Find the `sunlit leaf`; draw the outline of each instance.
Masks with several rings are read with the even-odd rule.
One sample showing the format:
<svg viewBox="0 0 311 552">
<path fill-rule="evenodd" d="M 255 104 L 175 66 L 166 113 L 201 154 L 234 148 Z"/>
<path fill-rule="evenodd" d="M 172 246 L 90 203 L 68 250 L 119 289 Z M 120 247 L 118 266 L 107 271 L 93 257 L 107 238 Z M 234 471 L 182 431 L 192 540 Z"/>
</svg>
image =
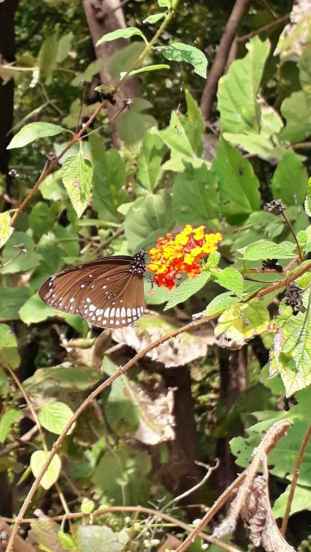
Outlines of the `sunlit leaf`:
<svg viewBox="0 0 311 552">
<path fill-rule="evenodd" d="M 116 40 L 122 38 L 127 39 L 132 37 L 133 36 L 139 36 L 144 40 L 147 45 L 149 43 L 148 42 L 145 36 L 142 32 L 141 30 L 136 27 L 127 27 L 125 28 L 121 28 L 111 32 L 107 33 L 100 38 L 97 42 L 96 46 L 98 46 L 104 43 Z"/>
<path fill-rule="evenodd" d="M 296 246 L 293 242 L 284 241 L 278 244 L 268 240 L 258 240 L 258 241 L 240 250 L 243 256 L 243 259 L 249 261 L 256 261 L 270 259 L 287 259 L 294 258 L 296 254 L 295 250 Z"/>
<path fill-rule="evenodd" d="M 12 234 L 14 230 L 14 229 L 11 225 L 11 216 L 9 211 L 0 214 L 0 248 L 5 244 Z"/>
<path fill-rule="evenodd" d="M 58 435 L 62 433 L 66 425 L 73 415 L 73 412 L 70 407 L 66 404 L 62 402 L 58 401 L 50 401 L 42 407 L 38 415 L 39 420 L 42 426 L 49 431 Z M 71 433 L 72 429 L 71 427 L 70 431 Z"/>
<path fill-rule="evenodd" d="M 79 152 L 78 154 L 66 158 L 62 168 L 61 174 L 64 185 L 67 191 L 72 204 L 79 218 L 83 214 L 89 203 L 91 195 L 93 170 L 89 162 L 84 159 L 83 155 Z"/>
<path fill-rule="evenodd" d="M 199 49 L 189 44 L 173 41 L 167 47 L 161 48 L 161 52 L 164 57 L 170 61 L 183 62 L 190 63 L 193 67 L 195 73 L 204 78 L 206 78 L 207 74 L 207 67 L 208 63 L 205 54 Z"/>
<path fill-rule="evenodd" d="M 192 278 L 188 278 L 180 284 L 173 290 L 170 293 L 169 299 L 166 305 L 164 310 L 167 310 L 179 304 L 184 302 L 203 288 L 210 278 L 211 277 L 210 273 L 205 271 L 198 275 Z"/>
<path fill-rule="evenodd" d="M 118 532 L 114 532 L 111 528 L 101 525 L 83 525 L 78 528 L 77 535 L 77 540 L 80 552 L 98 552 L 99 550 L 102 552 L 121 552 L 125 550 L 126 545 L 130 539 L 127 529 L 124 529 Z"/>
<path fill-rule="evenodd" d="M 23 416 L 21 411 L 14 408 L 10 408 L 0 415 L 0 443 L 4 443 L 9 435 L 13 426 L 19 421 L 20 421 Z M 1 356 L 1 350 L 0 353 Z"/>
<path fill-rule="evenodd" d="M 35 123 L 30 123 L 21 128 L 19 132 L 14 136 L 7 147 L 9 149 L 20 148 L 37 140 L 43 138 L 55 136 L 65 131 L 63 127 L 51 123 L 39 122 L 33 122 Z"/>
<path fill-rule="evenodd" d="M 289 151 L 283 156 L 274 173 L 272 181 L 272 189 L 274 197 L 283 200 L 288 205 L 298 205 L 303 203 L 307 189 L 307 172 L 300 157 L 295 152 Z"/>
<path fill-rule="evenodd" d="M 50 489 L 58 479 L 61 471 L 61 461 L 60 457 L 57 453 L 53 458 L 42 479 L 40 485 L 46 490 Z M 43 450 L 38 450 L 32 453 L 30 461 L 30 466 L 33 474 L 35 478 L 39 475 L 43 466 L 46 462 L 50 452 Z"/>
<path fill-rule="evenodd" d="M 0 324 L 0 362 L 3 367 L 7 366 L 12 369 L 18 368 L 20 361 L 20 356 L 18 350 L 18 346 L 16 337 L 12 330 L 8 325 L 4 324 Z M 0 315 L 2 319 L 2 317 L 0 310 Z"/>
</svg>

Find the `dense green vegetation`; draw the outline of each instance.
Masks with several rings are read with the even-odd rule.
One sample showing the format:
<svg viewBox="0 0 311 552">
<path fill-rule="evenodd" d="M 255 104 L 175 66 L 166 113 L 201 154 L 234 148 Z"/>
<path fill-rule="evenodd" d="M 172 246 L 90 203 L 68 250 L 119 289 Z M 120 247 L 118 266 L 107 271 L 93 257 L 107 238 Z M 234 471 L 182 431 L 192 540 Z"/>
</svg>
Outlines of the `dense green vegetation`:
<svg viewBox="0 0 311 552">
<path fill-rule="evenodd" d="M 228 550 L 311 551 L 310 387 L 311 383 L 311 182 L 308 178 L 311 125 L 311 2 L 224 0 L 217 2 L 165 0 L 124 2 L 118 11 L 113 0 L 102 2 L 103 12 L 77 0 L 20 1 L 15 12 L 15 60 L 0 39 L 3 116 L 0 120 L 1 188 L 0 239 L 0 476 L 3 498 L 0 508 L 3 549 L 9 551 L 18 530 L 20 551 L 125 552 L 187 550 L 194 552 Z M 110 255 L 132 255 L 141 249 L 146 250 L 148 274 L 144 282 L 147 311 L 134 326 L 104 331 L 73 314 L 56 310 L 41 300 L 37 292 L 48 277 L 66 267 Z M 10 117 L 13 83 L 15 87 L 13 126 Z M 231 9 L 240 10 L 234 27 Z M 5 1 L 0 7 L 0 18 L 9 8 Z"/>
</svg>

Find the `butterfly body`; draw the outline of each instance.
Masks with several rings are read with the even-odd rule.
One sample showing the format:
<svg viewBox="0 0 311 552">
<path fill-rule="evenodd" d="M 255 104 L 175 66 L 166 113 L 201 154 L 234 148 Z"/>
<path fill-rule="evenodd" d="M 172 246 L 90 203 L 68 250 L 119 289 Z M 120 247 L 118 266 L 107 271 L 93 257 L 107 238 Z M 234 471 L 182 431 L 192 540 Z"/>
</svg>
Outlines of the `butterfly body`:
<svg viewBox="0 0 311 552">
<path fill-rule="evenodd" d="M 73 314 L 78 314 L 93 325 L 105 328 L 115 328 L 129 325 L 138 320 L 144 311 L 144 291 L 143 278 L 145 271 L 145 255 L 143 251 L 139 251 L 135 256 L 118 256 L 104 257 L 96 261 L 67 269 L 50 277 L 42 286 L 39 291 L 40 298 L 52 307 Z"/>
</svg>

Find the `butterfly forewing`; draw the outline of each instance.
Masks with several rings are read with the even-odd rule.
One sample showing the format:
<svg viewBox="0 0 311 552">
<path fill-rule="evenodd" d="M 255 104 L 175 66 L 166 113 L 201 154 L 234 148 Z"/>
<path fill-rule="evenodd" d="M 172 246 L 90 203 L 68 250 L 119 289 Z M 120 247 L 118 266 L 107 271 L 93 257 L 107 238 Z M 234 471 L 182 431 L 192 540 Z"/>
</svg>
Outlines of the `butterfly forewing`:
<svg viewBox="0 0 311 552">
<path fill-rule="evenodd" d="M 53 307 L 74 314 L 79 314 L 93 325 L 110 328 L 126 326 L 136 321 L 144 313 L 144 297 L 143 276 L 145 269 L 144 256 L 142 251 L 133 257 L 127 256 L 106 257 L 95 262 L 68 269 L 49 278 L 43 285 L 39 291 L 40 298 Z"/>
</svg>

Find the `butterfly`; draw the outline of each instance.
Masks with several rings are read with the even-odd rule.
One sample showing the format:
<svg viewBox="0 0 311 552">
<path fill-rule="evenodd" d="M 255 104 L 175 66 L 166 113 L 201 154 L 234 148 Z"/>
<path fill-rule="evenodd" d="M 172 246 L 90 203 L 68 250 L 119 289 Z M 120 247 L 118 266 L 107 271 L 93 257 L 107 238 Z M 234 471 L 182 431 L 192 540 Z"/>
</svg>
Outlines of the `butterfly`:
<svg viewBox="0 0 311 552">
<path fill-rule="evenodd" d="M 57 309 L 69 313 L 79 315 L 93 325 L 104 328 L 117 328 L 130 325 L 141 317 L 144 311 L 144 286 L 143 279 L 146 268 L 144 251 L 140 251 L 133 256 L 107 256 L 92 262 L 69 268 L 48 278 L 39 290 L 39 295 L 44 302 Z"/>
</svg>

